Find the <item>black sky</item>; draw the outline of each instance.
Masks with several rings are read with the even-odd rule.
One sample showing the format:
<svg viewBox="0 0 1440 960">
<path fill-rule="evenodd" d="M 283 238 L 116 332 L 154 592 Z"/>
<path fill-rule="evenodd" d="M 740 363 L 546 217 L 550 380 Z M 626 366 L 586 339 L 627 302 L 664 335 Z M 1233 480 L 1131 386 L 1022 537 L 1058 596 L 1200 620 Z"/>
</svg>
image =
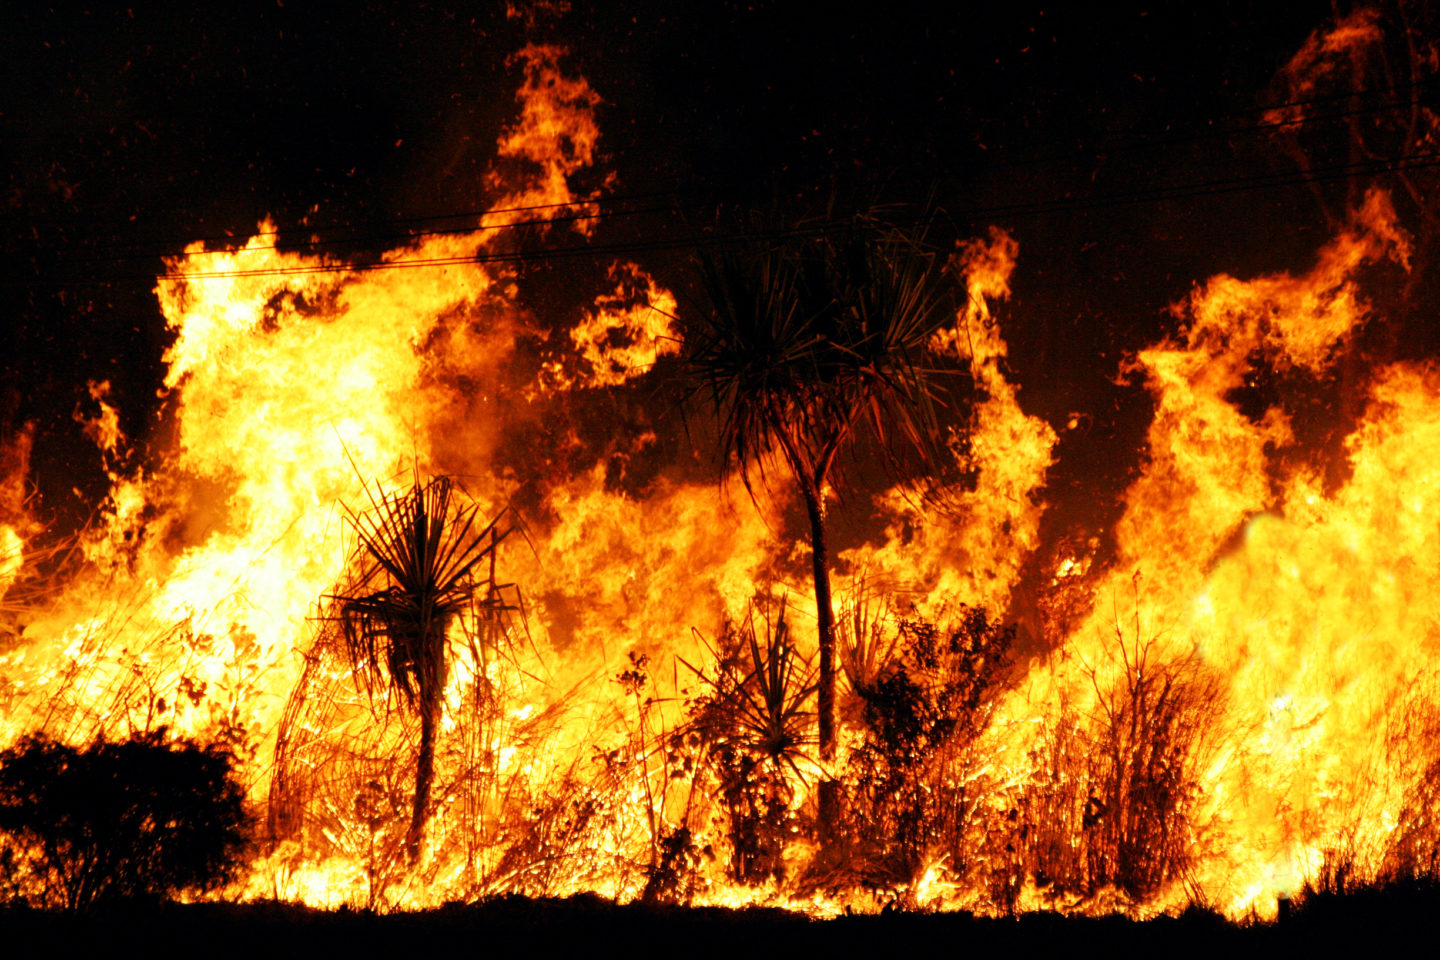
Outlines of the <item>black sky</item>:
<svg viewBox="0 0 1440 960">
<path fill-rule="evenodd" d="M 203 9 L 62 9 L 12 5 L 0 46 L 0 279 L 6 290 L 0 428 L 37 423 L 35 472 L 56 514 L 77 513 L 98 488 L 98 458 L 71 418 L 92 379 L 112 381 L 131 436 L 146 436 L 167 337 L 152 292 L 160 256 L 195 238 L 246 234 L 267 214 L 285 228 L 375 224 L 485 208 L 496 139 L 513 114 L 519 70 L 509 58 L 527 42 L 559 43 L 600 96 L 601 159 L 594 179 L 613 169 L 620 195 L 674 190 L 692 222 L 712 215 L 716 205 L 812 204 L 829 193 L 906 203 L 932 194 L 964 233 L 999 222 L 1021 241 L 1021 264 L 1009 313 L 1024 319 L 1009 336 L 1026 406 L 1056 422 L 1083 408 L 1105 425 L 1061 454 L 1088 471 L 1104 471 L 1135 447 L 1145 419 L 1136 392 L 1111 383 L 1120 358 L 1174 325 L 1165 308 L 1210 273 L 1302 268 L 1330 231 L 1318 190 L 1344 191 L 1345 182 L 1131 201 L 1137 191 L 1241 181 L 1295 169 L 1268 135 L 1247 130 L 1277 95 L 1273 77 L 1305 39 L 1351 5 L 1252 2 L 1104 4 L 878 4 L 857 12 L 782 3 L 612 3 L 530 4 L 516 17 L 502 4 L 305 4 L 287 1 L 228 13 Z M 1429 23 L 1425 4 L 1381 5 L 1386 17 Z M 1313 150 L 1340 149 L 1350 136 L 1342 126 L 1312 134 Z M 646 262 L 659 275 L 681 266 L 684 250 Z M 534 284 L 554 283 L 568 266 L 535 267 Z M 616 232 L 681 228 L 639 222 Z M 75 486 L 85 494 L 67 507 L 59 502 Z"/>
</svg>

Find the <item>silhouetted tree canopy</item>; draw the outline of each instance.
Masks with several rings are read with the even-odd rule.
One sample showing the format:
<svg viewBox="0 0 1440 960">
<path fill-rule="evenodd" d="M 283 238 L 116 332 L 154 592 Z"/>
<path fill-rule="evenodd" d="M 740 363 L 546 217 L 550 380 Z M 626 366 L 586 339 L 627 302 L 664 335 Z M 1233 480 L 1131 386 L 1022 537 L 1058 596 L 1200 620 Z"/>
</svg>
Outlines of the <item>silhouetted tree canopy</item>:
<svg viewBox="0 0 1440 960">
<path fill-rule="evenodd" d="M 736 466 L 747 487 L 777 459 L 788 467 L 804 503 L 809 524 L 818 639 L 817 737 L 821 761 L 832 762 L 836 757 L 835 678 L 835 624 L 830 577 L 827 490 L 838 475 L 837 461 L 867 431 L 884 460 L 897 461 L 903 449 L 936 463 L 942 443 L 937 417 L 937 373 L 926 350 L 934 334 L 954 316 L 955 287 L 926 240 L 927 224 L 906 228 L 884 222 L 872 212 L 797 229 L 765 229 L 771 240 L 750 246 L 701 249 L 697 264 L 704 296 L 699 310 L 688 318 L 683 335 L 685 362 L 693 382 L 691 395 L 707 401 L 718 422 L 722 463 Z M 836 819 L 837 788 L 828 779 L 819 786 L 821 834 L 827 838 Z"/>
<path fill-rule="evenodd" d="M 33 734 L 0 754 L 0 881 L 9 900 L 79 912 L 103 901 L 127 898 L 159 898 L 214 889 L 234 879 L 249 832 L 243 789 L 234 776 L 232 755 L 221 747 L 202 747 L 191 741 L 163 742 L 161 733 L 121 742 L 96 740 L 82 750 Z"/>
</svg>

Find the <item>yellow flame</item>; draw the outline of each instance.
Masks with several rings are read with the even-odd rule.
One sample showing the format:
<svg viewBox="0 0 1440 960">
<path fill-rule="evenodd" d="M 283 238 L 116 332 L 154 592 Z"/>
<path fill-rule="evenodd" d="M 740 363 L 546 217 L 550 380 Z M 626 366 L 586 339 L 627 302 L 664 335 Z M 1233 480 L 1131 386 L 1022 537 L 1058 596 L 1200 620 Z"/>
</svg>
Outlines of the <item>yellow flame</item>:
<svg viewBox="0 0 1440 960">
<path fill-rule="evenodd" d="M 102 519 L 81 540 L 86 568 L 49 607 L 27 612 L 21 641 L 0 646 L 1 744 L 37 728 L 73 739 L 157 729 L 240 744 L 252 800 L 274 823 L 244 892 L 330 906 L 417 907 L 504 891 L 637 898 L 674 863 L 689 863 L 688 897 L 703 903 L 780 903 L 821 915 L 878 903 L 861 889 L 818 895 L 776 878 L 741 884 L 727 869 L 723 792 L 683 737 L 695 697 L 716 692 L 712 666 L 725 632 L 755 603 L 786 594 L 798 670 L 815 651 L 803 542 L 788 533 L 791 505 L 771 491 L 731 504 L 722 485 L 663 474 L 633 483 L 627 467 L 664 453 L 654 429 L 608 445 L 606 457 L 563 459 L 583 445 L 548 403 L 579 403 L 641 378 L 675 350 L 675 296 L 637 263 L 614 264 L 607 289 L 544 356 L 514 284 L 473 259 L 505 242 L 504 228 L 415 240 L 364 269 L 277 248 L 272 224 L 234 250 L 190 246 L 155 290 L 175 340 L 164 361 L 175 446 L 147 468 L 115 477 Z M 927 907 L 1150 912 L 1181 908 L 1195 889 L 1234 916 L 1269 912 L 1339 854 L 1378 871 L 1405 830 L 1424 830 L 1414 796 L 1440 761 L 1436 688 L 1440 490 L 1440 368 L 1398 363 L 1371 371 L 1337 471 L 1302 449 L 1282 402 L 1255 411 L 1238 399 L 1261 373 L 1319 390 L 1372 313 L 1361 288 L 1366 271 L 1408 269 L 1412 250 L 1386 195 L 1375 190 L 1306 273 L 1211 277 L 1174 308 L 1179 331 L 1131 357 L 1122 371 L 1155 399 L 1143 460 L 1114 530 L 1077 536 L 1036 574 L 1056 430 L 1023 407 L 1002 333 L 1019 243 L 1000 229 L 959 246 L 953 267 L 968 301 L 931 347 L 967 363 L 977 395 L 949 449 L 966 481 L 923 498 L 907 485 L 879 492 L 874 536 L 840 554 L 836 573 L 904 587 L 925 614 L 958 602 L 1013 615 L 1029 569 L 1043 621 L 983 730 L 936 786 L 968 805 L 964 852 L 925 850 L 890 894 Z M 340 505 L 365 509 L 367 489 L 434 472 L 460 475 L 487 519 L 512 499 L 525 501 L 524 527 L 504 546 L 498 576 L 519 585 L 524 611 L 506 625 L 464 619 L 452 630 L 429 843 L 416 868 L 402 856 L 417 724 L 391 695 L 370 696 L 314 610 L 343 577 L 355 547 Z M 558 47 L 525 48 L 520 115 L 499 144 L 523 174 L 497 184 L 502 225 L 526 218 L 512 208 L 574 201 L 571 179 L 595 159 L 597 94 L 560 70 Z M 0 501 L 0 592 L 24 574 L 26 441 L 8 447 Z M 125 443 L 105 384 L 92 384 L 91 439 L 112 455 Z M 788 812 L 814 809 L 813 770 L 763 801 Z M 796 831 L 775 854 L 792 879 L 816 856 L 816 843 Z M 1120 820 L 1122 805 L 1159 811 L 1167 836 L 1138 838 Z M 513 448 L 532 426 L 563 462 L 534 465 Z M 1122 877 L 1117 851 L 1152 865 Z"/>
</svg>

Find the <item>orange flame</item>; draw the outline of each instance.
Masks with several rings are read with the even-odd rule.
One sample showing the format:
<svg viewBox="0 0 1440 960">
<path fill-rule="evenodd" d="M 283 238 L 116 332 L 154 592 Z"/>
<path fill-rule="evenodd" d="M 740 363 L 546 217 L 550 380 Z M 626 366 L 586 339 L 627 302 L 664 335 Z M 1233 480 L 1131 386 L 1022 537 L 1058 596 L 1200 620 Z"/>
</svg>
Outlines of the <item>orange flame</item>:
<svg viewBox="0 0 1440 960">
<path fill-rule="evenodd" d="M 547 414 L 641 379 L 677 349 L 675 296 L 636 263 L 615 263 L 607 290 L 556 343 L 574 355 L 532 354 L 538 335 L 513 283 L 475 261 L 533 206 L 574 202 L 571 179 L 595 161 L 598 94 L 560 71 L 558 47 L 525 47 L 520 117 L 499 143 L 525 175 L 498 185 L 501 227 L 415 240 L 366 270 L 277 248 L 270 223 L 238 249 L 187 248 L 155 290 L 175 340 L 164 360 L 175 447 L 146 469 L 115 475 L 102 520 L 81 541 L 87 567 L 50 606 L 27 612 L 22 641 L 0 648 L 1 744 L 37 728 L 72 739 L 158 729 L 237 744 L 257 807 L 270 806 L 275 831 L 244 892 L 328 905 L 420 906 L 507 890 L 559 894 L 591 889 L 625 901 L 687 863 L 692 900 L 785 903 L 817 912 L 876 905 L 860 888 L 822 895 L 793 883 L 816 851 L 799 829 L 785 836 L 766 883 L 739 883 L 721 861 L 724 794 L 693 747 L 695 703 L 720 688 L 709 665 L 745 611 L 783 594 L 795 644 L 768 648 L 802 674 L 815 645 L 805 589 L 785 589 L 806 563 L 781 499 L 731 505 L 720 486 L 664 473 L 630 484 L 628 466 L 665 455 L 657 429 L 639 429 L 588 461 Z M 1374 873 L 1393 858 L 1398 837 L 1422 835 L 1414 793 L 1435 765 L 1437 604 L 1431 582 L 1440 559 L 1432 518 L 1440 512 L 1440 369 L 1399 363 L 1372 372 L 1338 472 L 1304 449 L 1283 402 L 1252 411 L 1241 398 L 1258 375 L 1286 377 L 1296 391 L 1320 390 L 1372 314 L 1362 284 L 1373 271 L 1410 269 L 1411 247 L 1386 194 L 1374 191 L 1304 275 L 1214 276 L 1173 309 L 1181 330 L 1133 356 L 1122 369 L 1154 396 L 1145 460 L 1114 532 L 1114 562 L 1062 554 L 1040 575 L 1045 483 L 1056 453 L 1055 429 L 1023 407 L 1002 330 L 1019 244 L 1001 229 L 959 246 L 953 264 L 969 300 L 931 348 L 966 362 L 977 396 L 949 449 L 966 481 L 924 497 L 901 485 L 877 494 L 874 535 L 839 555 L 838 574 L 904 587 L 923 616 L 963 602 L 1001 616 L 1024 588 L 1063 594 L 1070 611 L 1040 632 L 1055 645 L 1020 664 L 939 786 L 966 806 L 964 858 L 926 849 L 906 886 L 911 902 L 995 912 L 1032 907 L 1144 913 L 1180 907 L 1195 889 L 1234 916 L 1267 912 L 1340 854 Z M 451 634 L 431 848 L 414 871 L 399 858 L 413 723 L 361 693 L 313 612 L 344 575 L 353 551 L 340 506 L 363 507 L 366 485 L 420 472 L 460 475 L 487 516 L 525 497 L 524 533 L 506 543 L 499 577 L 520 585 L 524 618 L 507 629 L 460 624 Z M 22 574 L 26 440 L 21 437 L 0 484 L 0 592 Z M 81 420 L 113 464 L 126 443 L 104 384 L 90 385 L 101 415 Z M 813 761 L 762 800 L 795 819 L 813 812 Z M 536 425 L 538 467 L 511 451 L 514 424 Z M 1121 807 L 1156 818 L 1166 836 L 1142 836 L 1121 821 Z M 735 680 L 739 688 L 762 672 L 759 640 Z M 1345 42 L 1365 41 L 1363 17 Z M 1340 34 L 1313 41 L 1333 53 Z"/>
</svg>

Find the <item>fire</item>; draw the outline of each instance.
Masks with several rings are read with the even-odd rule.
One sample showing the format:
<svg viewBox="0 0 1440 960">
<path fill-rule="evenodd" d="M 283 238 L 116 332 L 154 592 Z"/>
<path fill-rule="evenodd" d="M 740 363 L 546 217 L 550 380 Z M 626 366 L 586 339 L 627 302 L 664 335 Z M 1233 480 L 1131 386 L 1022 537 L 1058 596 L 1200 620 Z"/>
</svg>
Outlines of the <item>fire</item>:
<svg viewBox="0 0 1440 960">
<path fill-rule="evenodd" d="M 29 605 L 0 652 L 1 745 L 34 730 L 75 740 L 161 730 L 234 747 L 266 833 L 244 893 L 332 906 L 418 907 L 505 892 L 788 904 L 818 913 L 885 903 L 984 910 L 1177 910 L 1197 893 L 1232 916 L 1263 913 L 1329 868 L 1374 875 L 1405 869 L 1437 848 L 1424 784 L 1437 765 L 1435 516 L 1440 513 L 1440 368 L 1416 363 L 1376 367 L 1358 387 L 1356 414 L 1318 451 L 1287 397 L 1325 393 L 1362 325 L 1379 320 L 1364 291 L 1371 276 L 1409 270 L 1413 248 L 1386 193 L 1373 189 L 1306 272 L 1211 277 L 1172 309 L 1176 332 L 1131 356 L 1116 373 L 1154 398 L 1144 460 L 1116 527 L 1045 544 L 1046 477 L 1063 447 L 1054 426 L 1026 409 L 1004 336 L 1019 241 L 999 228 L 957 247 L 950 270 L 966 301 L 930 352 L 960 365 L 974 391 L 948 439 L 956 480 L 937 490 L 902 483 L 873 496 L 873 527 L 837 559 L 851 644 L 840 759 L 823 771 L 807 738 L 816 610 L 803 580 L 808 559 L 783 488 L 735 496 L 736 478 L 698 477 L 654 399 L 635 399 L 683 348 L 678 297 L 639 263 L 611 263 L 607 288 L 558 334 L 533 318 L 506 266 L 487 262 L 537 210 L 590 235 L 600 195 L 572 185 L 597 159 L 599 94 L 564 69 L 564 50 L 531 45 L 520 52 L 519 116 L 499 140 L 495 213 L 473 232 L 419 238 L 362 265 L 284 249 L 270 223 L 233 248 L 187 247 L 154 291 L 175 341 L 165 356 L 164 455 L 133 469 L 106 383 L 89 385 L 96 413 L 78 413 L 114 481 L 101 518 L 77 542 L 82 563 L 61 592 Z M 414 862 L 404 854 L 419 729 L 378 670 L 348 660 L 331 603 L 357 567 L 356 518 L 418 477 L 451 476 L 477 516 L 518 518 L 495 563 L 508 615 L 458 614 L 450 630 L 426 844 Z M 817 782 L 852 778 L 852 824 L 868 786 L 904 775 L 946 804 L 948 835 L 925 834 L 906 855 L 861 853 L 846 884 L 818 880 Z M 12 594 L 33 565 L 25 552 L 41 533 L 25 509 L 28 433 L 6 446 L 0 496 L 0 595 Z M 908 756 L 877 758 L 877 690 L 888 681 L 928 725 Z M 1369 39 L 1374 22 L 1358 16 L 1291 66 L 1300 72 Z M 579 412 L 628 392 L 612 436 L 594 437 Z M 999 625 L 1026 600 L 1037 612 L 1017 640 Z M 1275 397 L 1251 395 L 1259 377 L 1276 379 Z"/>
<path fill-rule="evenodd" d="M 1295 435 L 1279 405 L 1247 417 L 1233 397 L 1257 362 L 1323 377 L 1345 340 L 1370 314 L 1353 281 L 1360 268 L 1388 259 L 1405 266 L 1409 251 L 1384 195 L 1372 193 L 1350 229 L 1325 248 L 1307 276 L 1274 275 L 1243 281 L 1222 275 L 1199 287 L 1177 311 L 1186 323 L 1180 336 L 1138 353 L 1132 365 L 1156 398 L 1147 467 L 1126 493 L 1127 509 L 1115 531 L 1119 554 L 1109 575 L 1093 578 L 1094 611 L 1063 646 L 1060 664 L 1042 664 L 1004 709 L 1012 724 L 1030 716 L 1042 725 L 1067 716 L 1113 716 L 1115 689 L 1135 691 L 1150 670 L 1169 690 L 1203 691 L 1182 707 L 1194 714 L 1195 752 L 1166 760 L 1191 764 L 1195 805 L 1185 815 L 1199 884 L 1233 915 L 1272 908 L 1274 896 L 1291 894 L 1331 856 L 1381 857 L 1387 824 L 1400 814 L 1375 766 L 1397 690 L 1415 691 L 1411 679 L 1424 673 L 1427 621 L 1408 612 L 1421 581 L 1397 582 L 1397 570 L 1419 577 L 1426 563 L 1423 533 L 1399 536 L 1385 506 L 1397 496 L 1396 516 L 1418 516 L 1428 485 L 1418 467 L 1431 417 L 1426 372 L 1394 367 L 1376 376 L 1366 414 L 1346 442 L 1352 474 L 1333 494 L 1304 463 L 1284 473 Z M 1352 852 L 1357 835 L 1373 846 Z"/>
<path fill-rule="evenodd" d="M 635 263 L 613 265 L 610 274 L 618 282 L 614 293 L 596 298 L 595 309 L 568 334 L 592 370 L 586 385 L 599 387 L 618 386 L 631 378 L 644 375 L 660 357 L 679 353 L 680 339 L 672 320 L 678 309 L 673 294 L 661 288 Z"/>
<path fill-rule="evenodd" d="M 534 208 L 568 207 L 561 212 L 574 218 L 571 226 L 583 235 L 593 232 L 595 207 L 589 204 L 574 204 L 570 177 L 593 164 L 600 130 L 592 112 L 601 101 L 583 77 L 567 77 L 559 68 L 559 59 L 566 54 L 565 48 L 530 43 L 510 60 L 524 63 L 524 82 L 516 97 L 522 107 L 519 120 L 499 139 L 498 154 L 540 168 L 539 176 L 526 177 L 522 187 L 507 192 L 496 206 L 503 210 L 499 221 L 512 223 L 532 219 Z M 505 186 L 503 179 L 497 174 L 496 185 Z"/>
<path fill-rule="evenodd" d="M 25 537 L 38 532 L 28 510 L 25 486 L 29 469 L 30 450 L 33 440 L 31 430 L 26 428 L 17 432 L 13 439 L 7 439 L 0 447 L 0 600 L 3 600 L 10 587 L 16 580 L 24 566 Z"/>
<path fill-rule="evenodd" d="M 856 551 L 843 558 L 853 567 L 893 581 L 924 583 L 933 596 L 995 610 L 1003 607 L 1019 576 L 1019 566 L 1037 546 L 1042 505 L 1039 496 L 1056 438 L 1053 428 L 1021 410 L 1017 387 L 1008 381 L 1002 367 L 1008 349 L 989 304 L 1007 299 L 1019 245 L 1005 232 L 994 229 L 987 240 L 966 242 L 957 252 L 954 269 L 963 276 L 969 299 L 952 328 L 941 331 L 933 345 L 936 352 L 954 354 L 964 359 L 984 396 L 976 405 L 967 428 L 968 452 L 952 442 L 952 453 L 976 474 L 975 488 L 947 492 L 951 510 L 962 522 L 938 525 L 925 521 L 926 506 L 902 489 L 891 490 L 880 498 L 889 526 L 882 544 Z"/>
<path fill-rule="evenodd" d="M 1384 40 L 1378 11 L 1373 8 L 1359 7 L 1340 19 L 1331 30 L 1313 32 L 1281 71 L 1279 77 L 1285 88 L 1287 106 L 1266 112 L 1265 119 L 1267 123 L 1294 123 L 1307 114 L 1305 101 L 1313 99 L 1323 82 L 1343 70 L 1360 70 L 1366 51 L 1379 45 Z"/>
</svg>

